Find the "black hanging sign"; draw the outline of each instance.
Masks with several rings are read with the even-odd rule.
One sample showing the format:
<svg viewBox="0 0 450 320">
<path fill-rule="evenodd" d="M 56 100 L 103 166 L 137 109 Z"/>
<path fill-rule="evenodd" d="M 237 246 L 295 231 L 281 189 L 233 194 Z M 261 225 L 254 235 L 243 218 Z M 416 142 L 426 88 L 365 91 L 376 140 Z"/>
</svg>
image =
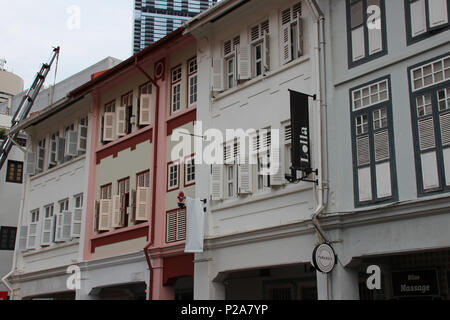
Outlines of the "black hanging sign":
<svg viewBox="0 0 450 320">
<path fill-rule="evenodd" d="M 291 125 L 292 145 L 291 143 L 292 149 L 291 153 L 292 165 L 293 170 L 300 170 L 304 172 L 308 175 L 312 172 L 311 166 L 310 149 L 310 136 L 309 113 L 309 97 L 316 97 L 290 90 Z"/>
</svg>

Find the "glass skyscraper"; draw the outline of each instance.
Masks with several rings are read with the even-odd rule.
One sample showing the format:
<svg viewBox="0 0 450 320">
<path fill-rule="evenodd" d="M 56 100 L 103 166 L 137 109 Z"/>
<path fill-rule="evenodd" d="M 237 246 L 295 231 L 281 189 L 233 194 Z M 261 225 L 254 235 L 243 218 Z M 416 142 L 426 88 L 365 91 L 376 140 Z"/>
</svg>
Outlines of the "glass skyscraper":
<svg viewBox="0 0 450 320">
<path fill-rule="evenodd" d="M 190 19 L 202 11 L 215 4 L 218 0 L 135 0 L 134 35 L 133 51 L 135 53 L 139 51 L 162 38 L 169 33 L 181 26 L 183 22 Z"/>
</svg>

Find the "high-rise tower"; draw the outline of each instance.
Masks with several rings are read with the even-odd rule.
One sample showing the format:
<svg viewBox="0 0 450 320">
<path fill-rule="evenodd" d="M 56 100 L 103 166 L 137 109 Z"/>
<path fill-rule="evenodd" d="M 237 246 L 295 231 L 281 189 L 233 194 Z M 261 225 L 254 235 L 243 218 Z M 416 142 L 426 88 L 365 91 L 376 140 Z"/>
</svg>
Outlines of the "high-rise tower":
<svg viewBox="0 0 450 320">
<path fill-rule="evenodd" d="M 141 50 L 150 44 L 155 42 L 162 38 L 169 33 L 181 26 L 183 22 L 190 19 L 202 11 L 215 4 L 219 0 L 135 0 L 134 14 L 133 47 L 133 52 L 135 53 Z"/>
</svg>

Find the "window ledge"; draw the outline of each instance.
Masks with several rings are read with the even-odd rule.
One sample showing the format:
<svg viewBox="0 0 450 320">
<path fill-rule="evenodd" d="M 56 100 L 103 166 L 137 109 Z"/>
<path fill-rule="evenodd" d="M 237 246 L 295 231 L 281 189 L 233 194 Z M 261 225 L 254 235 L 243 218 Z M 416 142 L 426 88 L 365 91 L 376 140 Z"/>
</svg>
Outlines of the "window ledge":
<svg viewBox="0 0 450 320">
<path fill-rule="evenodd" d="M 22 256 L 24 257 L 28 257 L 40 254 L 58 250 L 64 248 L 73 246 L 79 244 L 79 239 L 73 239 L 63 243 L 53 243 L 49 246 L 45 247 L 40 247 L 37 249 L 30 249 L 26 251 L 23 251 Z"/>
<path fill-rule="evenodd" d="M 285 196 L 294 193 L 306 191 L 313 189 L 313 184 L 305 182 L 298 185 L 291 185 L 289 184 L 275 188 L 265 191 L 257 192 L 249 195 L 244 198 L 239 196 L 235 197 L 235 198 L 218 201 L 211 206 L 211 211 L 214 212 L 241 206 L 250 204 L 266 200 L 273 198 Z"/>
<path fill-rule="evenodd" d="M 46 175 L 54 172 L 70 165 L 83 160 L 86 158 L 86 154 L 84 154 L 84 155 L 76 157 L 76 158 L 52 168 L 35 175 L 30 177 L 30 180 L 33 181 L 38 179 Z"/>
<path fill-rule="evenodd" d="M 192 106 L 176 112 L 167 117 L 166 122 L 167 122 L 171 121 L 175 119 L 191 112 L 197 108 L 197 106 L 196 104 Z"/>
<path fill-rule="evenodd" d="M 153 129 L 153 125 L 148 125 L 148 126 L 133 132 L 122 137 L 99 147 L 96 149 L 96 153 L 101 151 L 106 150 L 121 143 L 125 141 L 141 134 L 149 130 L 151 130 Z"/>
<path fill-rule="evenodd" d="M 106 232 L 99 234 L 95 235 L 90 239 L 93 240 L 94 240 L 108 237 L 119 234 L 128 232 L 134 230 L 138 229 L 143 228 L 149 227 L 150 223 L 148 220 L 147 222 L 128 227 L 117 229 L 112 231 Z"/>
<path fill-rule="evenodd" d="M 252 79 L 248 80 L 243 83 L 238 85 L 234 88 L 228 89 L 220 93 L 215 96 L 213 94 L 213 102 L 218 101 L 228 96 L 245 89 L 251 86 L 264 80 L 272 77 L 278 74 L 294 67 L 300 64 L 304 63 L 310 59 L 310 55 L 306 55 L 299 58 L 284 65 L 276 70 L 270 71 Z"/>
</svg>

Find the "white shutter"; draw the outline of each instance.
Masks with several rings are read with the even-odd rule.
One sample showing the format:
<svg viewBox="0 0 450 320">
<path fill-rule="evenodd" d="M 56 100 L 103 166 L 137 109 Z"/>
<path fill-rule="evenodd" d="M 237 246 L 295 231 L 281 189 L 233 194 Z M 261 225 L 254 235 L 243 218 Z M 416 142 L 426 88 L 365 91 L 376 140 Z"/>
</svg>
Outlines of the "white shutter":
<svg viewBox="0 0 450 320">
<path fill-rule="evenodd" d="M 55 242 L 62 242 L 64 241 L 63 236 L 63 214 L 61 213 L 57 213 L 53 218 L 55 222 L 55 238 L 54 236 Z"/>
<path fill-rule="evenodd" d="M 140 98 L 140 108 L 139 121 L 139 125 L 150 125 L 151 123 L 151 113 L 152 99 L 152 95 L 150 94 L 142 94 Z"/>
<path fill-rule="evenodd" d="M 290 24 L 282 26 L 281 31 L 281 38 L 280 36 L 281 42 L 281 47 L 282 53 L 281 51 L 282 64 L 286 64 L 292 60 L 291 39 Z"/>
<path fill-rule="evenodd" d="M 67 140 L 65 146 L 65 155 L 68 156 L 77 156 L 78 154 L 78 133 L 75 131 L 68 131 L 67 134 Z"/>
<path fill-rule="evenodd" d="M 136 218 L 135 216 L 136 221 L 146 221 L 149 219 L 150 203 L 150 189 L 147 187 L 139 187 L 137 188 L 136 197 Z"/>
<path fill-rule="evenodd" d="M 372 189 L 371 180 L 372 182 L 371 175 L 371 171 L 370 167 L 365 167 L 367 168 L 358 169 L 358 179 L 359 197 L 359 201 L 362 202 L 372 200 Z"/>
<path fill-rule="evenodd" d="M 121 227 L 121 195 L 116 195 L 112 196 L 112 227 L 115 228 Z"/>
<path fill-rule="evenodd" d="M 414 37 L 426 32 L 427 31 L 426 20 L 425 0 L 418 0 L 414 2 L 413 1 L 410 5 L 411 17 L 411 36 Z"/>
<path fill-rule="evenodd" d="M 371 55 L 376 53 L 380 51 L 382 51 L 382 29 L 378 29 L 374 28 L 375 29 L 370 29 L 368 30 L 369 42 L 369 54 Z"/>
<path fill-rule="evenodd" d="M 29 175 L 34 175 L 36 171 L 36 153 L 32 152 L 27 152 L 26 155 L 26 169 L 25 173 Z"/>
<path fill-rule="evenodd" d="M 239 80 L 246 80 L 251 79 L 251 69 L 250 58 L 251 60 L 250 53 L 250 48 L 246 46 L 240 46 L 239 55 L 239 61 L 238 68 Z"/>
<path fill-rule="evenodd" d="M 284 145 L 281 140 L 280 136 L 278 145 L 274 144 L 271 144 L 270 155 L 271 174 L 270 178 L 271 186 L 277 186 L 284 185 L 286 180 L 285 179 L 285 170 L 283 165 L 284 161 L 282 154 L 283 154 L 282 150 L 284 150 Z"/>
<path fill-rule="evenodd" d="M 63 211 L 62 216 L 63 217 L 62 236 L 63 240 L 69 240 L 71 239 L 71 235 L 72 217 L 72 212 L 68 211 Z"/>
<path fill-rule="evenodd" d="M 439 182 L 438 168 L 437 165 L 436 152 L 429 152 L 421 154 L 421 160 L 423 180 L 423 186 L 424 190 L 436 188 L 440 187 Z"/>
<path fill-rule="evenodd" d="M 20 227 L 19 242 L 19 250 L 21 250 L 22 251 L 27 249 L 28 231 L 28 226 L 22 226 Z"/>
<path fill-rule="evenodd" d="M 126 107 L 124 106 L 120 106 L 117 108 L 116 127 L 117 130 L 116 135 L 120 137 L 126 135 Z"/>
<path fill-rule="evenodd" d="M 111 112 L 108 112 L 104 114 L 103 122 L 104 120 L 103 127 L 103 141 L 113 141 L 114 139 L 114 131 L 115 117 L 115 113 Z"/>
<path fill-rule="evenodd" d="M 364 32 L 364 26 L 361 26 L 361 27 L 352 31 L 352 55 L 353 61 L 356 61 L 365 57 L 365 53 Z"/>
<path fill-rule="evenodd" d="M 389 141 L 389 137 L 388 130 L 384 130 L 374 135 L 375 157 L 375 161 L 379 161 L 386 160 L 390 158 Z"/>
<path fill-rule="evenodd" d="M 36 249 L 38 245 L 39 225 L 39 221 L 32 223 L 29 224 L 28 230 L 27 249 Z"/>
<path fill-rule="evenodd" d="M 238 189 L 240 194 L 248 194 L 252 193 L 252 168 L 249 163 L 249 159 L 248 156 L 246 156 L 243 163 L 240 163 L 238 167 Z"/>
<path fill-rule="evenodd" d="M 303 26 L 303 21 L 301 17 L 301 12 L 299 12 L 297 18 L 297 26 L 296 24 L 298 37 L 297 42 L 297 47 L 298 55 L 299 57 L 303 55 L 303 37 L 304 33 Z"/>
<path fill-rule="evenodd" d="M 357 162 L 358 166 L 360 166 L 370 164 L 370 150 L 369 139 L 368 135 L 363 137 L 359 137 L 356 142 L 357 146 Z"/>
<path fill-rule="evenodd" d="M 70 237 L 73 238 L 80 238 L 81 234 L 82 222 L 82 214 L 83 210 L 80 208 L 75 208 L 73 211 L 71 226 Z"/>
<path fill-rule="evenodd" d="M 448 23 L 448 19 L 447 0 L 429 0 L 428 3 L 429 10 L 429 14 L 430 28 L 438 27 L 439 26 Z"/>
<path fill-rule="evenodd" d="M 104 199 L 100 200 L 100 206 L 99 227 L 99 231 L 109 231 L 110 229 L 111 207 L 111 200 L 109 199 Z"/>
<path fill-rule="evenodd" d="M 52 215 L 51 217 L 45 218 L 43 219 L 42 234 L 41 242 L 41 246 L 48 246 L 53 242 L 54 232 L 54 220 Z"/>
<path fill-rule="evenodd" d="M 263 40 L 264 58 L 264 71 L 266 72 L 270 70 L 270 36 L 268 32 L 264 32 Z"/>
<path fill-rule="evenodd" d="M 64 162 L 65 152 L 65 147 L 66 139 L 62 137 L 57 137 L 57 161 L 61 163 Z"/>
<path fill-rule="evenodd" d="M 376 167 L 377 196 L 380 200 L 380 198 L 388 197 L 392 196 L 391 179 L 391 177 L 390 162 L 383 162 L 385 163 L 377 164 Z"/>
<path fill-rule="evenodd" d="M 168 242 L 172 242 L 176 241 L 177 225 L 177 212 L 171 212 L 167 214 L 167 219 L 166 226 L 167 224 L 166 235 L 166 241 Z"/>
<path fill-rule="evenodd" d="M 211 170 L 211 199 L 214 200 L 222 200 L 223 198 L 223 165 L 213 164 Z"/>
<path fill-rule="evenodd" d="M 186 210 L 179 210 L 177 213 L 177 240 L 184 240 L 186 237 Z"/>
<path fill-rule="evenodd" d="M 220 92 L 218 91 L 223 91 L 225 87 L 224 84 L 224 60 L 222 59 L 215 59 L 213 60 L 212 81 L 213 91 Z"/>
<path fill-rule="evenodd" d="M 78 154 L 82 154 L 86 153 L 87 149 L 87 137 L 88 127 L 83 125 L 79 125 L 78 130 L 78 144 L 77 142 L 78 148 Z"/>
</svg>

